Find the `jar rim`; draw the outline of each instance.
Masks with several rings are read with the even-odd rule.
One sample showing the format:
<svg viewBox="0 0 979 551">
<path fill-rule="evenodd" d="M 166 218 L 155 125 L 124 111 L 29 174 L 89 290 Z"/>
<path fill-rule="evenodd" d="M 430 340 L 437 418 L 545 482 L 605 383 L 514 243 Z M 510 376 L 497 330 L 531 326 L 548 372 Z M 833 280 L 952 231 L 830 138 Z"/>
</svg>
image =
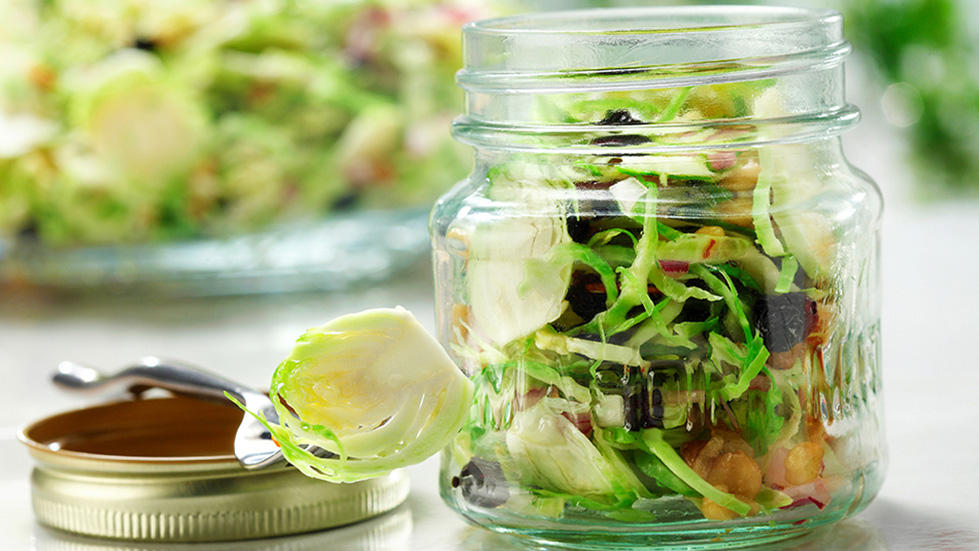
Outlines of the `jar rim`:
<svg viewBox="0 0 979 551">
<path fill-rule="evenodd" d="M 457 84 L 466 91 L 466 112 L 453 123 L 453 132 L 458 141 L 480 148 L 502 148 L 534 152 L 594 150 L 594 142 L 627 155 L 679 150 L 733 148 L 827 138 L 838 135 L 859 121 L 859 110 L 845 102 L 842 66 L 851 49 L 843 34 L 843 16 L 836 10 L 765 6 L 655 6 L 538 12 L 474 22 L 463 27 L 464 66 L 457 74 Z M 704 85 L 705 95 L 731 93 L 729 109 L 679 113 L 690 91 Z M 629 115 L 626 128 L 603 120 L 614 108 Z M 572 116 L 576 105 L 583 105 L 585 116 Z M 639 102 L 622 101 L 634 93 Z"/>
<path fill-rule="evenodd" d="M 695 6 L 655 6 L 612 8 L 599 8 L 528 13 L 480 20 L 467 23 L 462 30 L 467 33 L 502 34 L 510 35 L 519 34 L 660 34 L 768 27 L 787 24 L 835 24 L 843 18 L 839 11 L 826 8 L 810 8 L 779 6 L 733 5 L 715 6 L 699 5 Z M 647 24 L 633 28 L 623 28 L 619 26 L 587 27 L 581 23 L 610 23 L 623 21 L 638 25 Z M 540 24 L 564 23 L 564 26 L 546 27 Z M 651 23 L 673 26 L 647 26 Z"/>
<path fill-rule="evenodd" d="M 843 37 L 842 15 L 836 10 L 765 6 L 655 6 L 538 12 L 472 22 L 463 27 L 463 68 L 456 74 L 457 83 L 468 92 L 502 94 L 604 91 L 640 88 L 678 87 L 712 81 L 753 80 L 797 72 L 836 66 L 851 53 L 849 44 Z"/>
</svg>

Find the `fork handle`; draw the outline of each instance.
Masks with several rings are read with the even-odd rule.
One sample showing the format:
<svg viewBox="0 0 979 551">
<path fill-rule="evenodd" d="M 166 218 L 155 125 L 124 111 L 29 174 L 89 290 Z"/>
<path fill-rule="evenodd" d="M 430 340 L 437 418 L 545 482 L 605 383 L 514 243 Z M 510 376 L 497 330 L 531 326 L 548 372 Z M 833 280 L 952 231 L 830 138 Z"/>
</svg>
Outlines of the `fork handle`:
<svg viewBox="0 0 979 551">
<path fill-rule="evenodd" d="M 142 359 L 134 365 L 112 375 L 105 375 L 93 368 L 69 361 L 61 362 L 53 378 L 53 382 L 62 389 L 74 392 L 103 393 L 114 391 L 127 391 L 133 394 L 138 394 L 146 388 L 161 388 L 180 394 L 227 404 L 226 392 L 246 405 L 262 393 L 219 376 L 189 365 L 151 356 Z"/>
</svg>

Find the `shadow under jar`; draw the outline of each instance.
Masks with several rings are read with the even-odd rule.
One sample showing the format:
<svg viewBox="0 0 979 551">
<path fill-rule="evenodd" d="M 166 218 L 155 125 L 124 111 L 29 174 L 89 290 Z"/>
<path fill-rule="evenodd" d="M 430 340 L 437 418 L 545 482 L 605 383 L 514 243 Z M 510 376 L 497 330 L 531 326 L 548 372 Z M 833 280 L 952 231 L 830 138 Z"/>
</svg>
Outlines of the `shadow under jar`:
<svg viewBox="0 0 979 551">
<path fill-rule="evenodd" d="M 850 516 L 866 506 L 882 484 L 885 456 L 881 424 L 878 261 L 881 196 L 874 183 L 845 160 L 838 136 L 860 117 L 844 100 L 843 61 L 850 50 L 837 12 L 753 7 L 683 7 L 557 12 L 483 21 L 464 27 L 465 66 L 457 78 L 467 97 L 467 111 L 454 125 L 455 138 L 476 148 L 474 172 L 438 201 L 431 218 L 441 342 L 477 387 L 469 420 L 442 458 L 441 494 L 451 507 L 477 525 L 550 543 L 601 548 L 639 546 L 727 547 L 784 538 Z"/>
</svg>

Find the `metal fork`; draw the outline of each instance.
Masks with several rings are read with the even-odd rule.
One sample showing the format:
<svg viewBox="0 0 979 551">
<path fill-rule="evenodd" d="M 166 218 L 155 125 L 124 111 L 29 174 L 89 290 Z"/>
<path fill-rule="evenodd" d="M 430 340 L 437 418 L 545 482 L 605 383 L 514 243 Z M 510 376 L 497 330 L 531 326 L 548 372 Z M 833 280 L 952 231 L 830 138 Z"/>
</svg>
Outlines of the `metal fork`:
<svg viewBox="0 0 979 551">
<path fill-rule="evenodd" d="M 266 394 L 195 367 L 178 362 L 149 356 L 113 375 L 104 375 L 95 369 L 70 361 L 61 362 L 52 380 L 60 388 L 74 392 L 102 393 L 113 391 L 126 391 L 137 395 L 149 388 L 161 388 L 179 394 L 225 404 L 231 407 L 236 407 L 226 396 L 226 392 L 240 402 L 251 412 L 264 415 L 266 420 L 272 423 L 278 423 L 278 415 L 271 400 Z M 281 450 L 273 440 L 269 430 L 251 414 L 244 412 L 243 418 L 236 432 L 234 443 L 234 453 L 240 464 L 247 470 L 263 469 L 284 462 Z M 307 450 L 321 457 L 333 455 L 327 451 L 309 445 Z"/>
</svg>

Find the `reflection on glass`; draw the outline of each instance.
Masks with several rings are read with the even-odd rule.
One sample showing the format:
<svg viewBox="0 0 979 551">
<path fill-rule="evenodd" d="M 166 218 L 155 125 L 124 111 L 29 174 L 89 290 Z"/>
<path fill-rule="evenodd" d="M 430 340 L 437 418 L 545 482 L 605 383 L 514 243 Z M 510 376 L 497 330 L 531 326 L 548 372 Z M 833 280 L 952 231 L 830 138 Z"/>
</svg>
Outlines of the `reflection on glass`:
<svg viewBox="0 0 979 551">
<path fill-rule="evenodd" d="M 879 529 L 874 525 L 861 518 L 851 518 L 832 526 L 820 528 L 800 538 L 756 548 L 759 551 L 824 551 L 828 550 L 841 551 L 888 551 L 890 548 Z"/>
<path fill-rule="evenodd" d="M 766 545 L 751 547 L 754 551 L 889 551 L 890 547 L 880 530 L 870 522 L 858 518 L 843 521 L 833 526 L 821 528 L 798 538 Z M 475 528 L 465 532 L 459 549 L 463 551 L 544 551 L 548 549 L 532 541 Z"/>
</svg>

